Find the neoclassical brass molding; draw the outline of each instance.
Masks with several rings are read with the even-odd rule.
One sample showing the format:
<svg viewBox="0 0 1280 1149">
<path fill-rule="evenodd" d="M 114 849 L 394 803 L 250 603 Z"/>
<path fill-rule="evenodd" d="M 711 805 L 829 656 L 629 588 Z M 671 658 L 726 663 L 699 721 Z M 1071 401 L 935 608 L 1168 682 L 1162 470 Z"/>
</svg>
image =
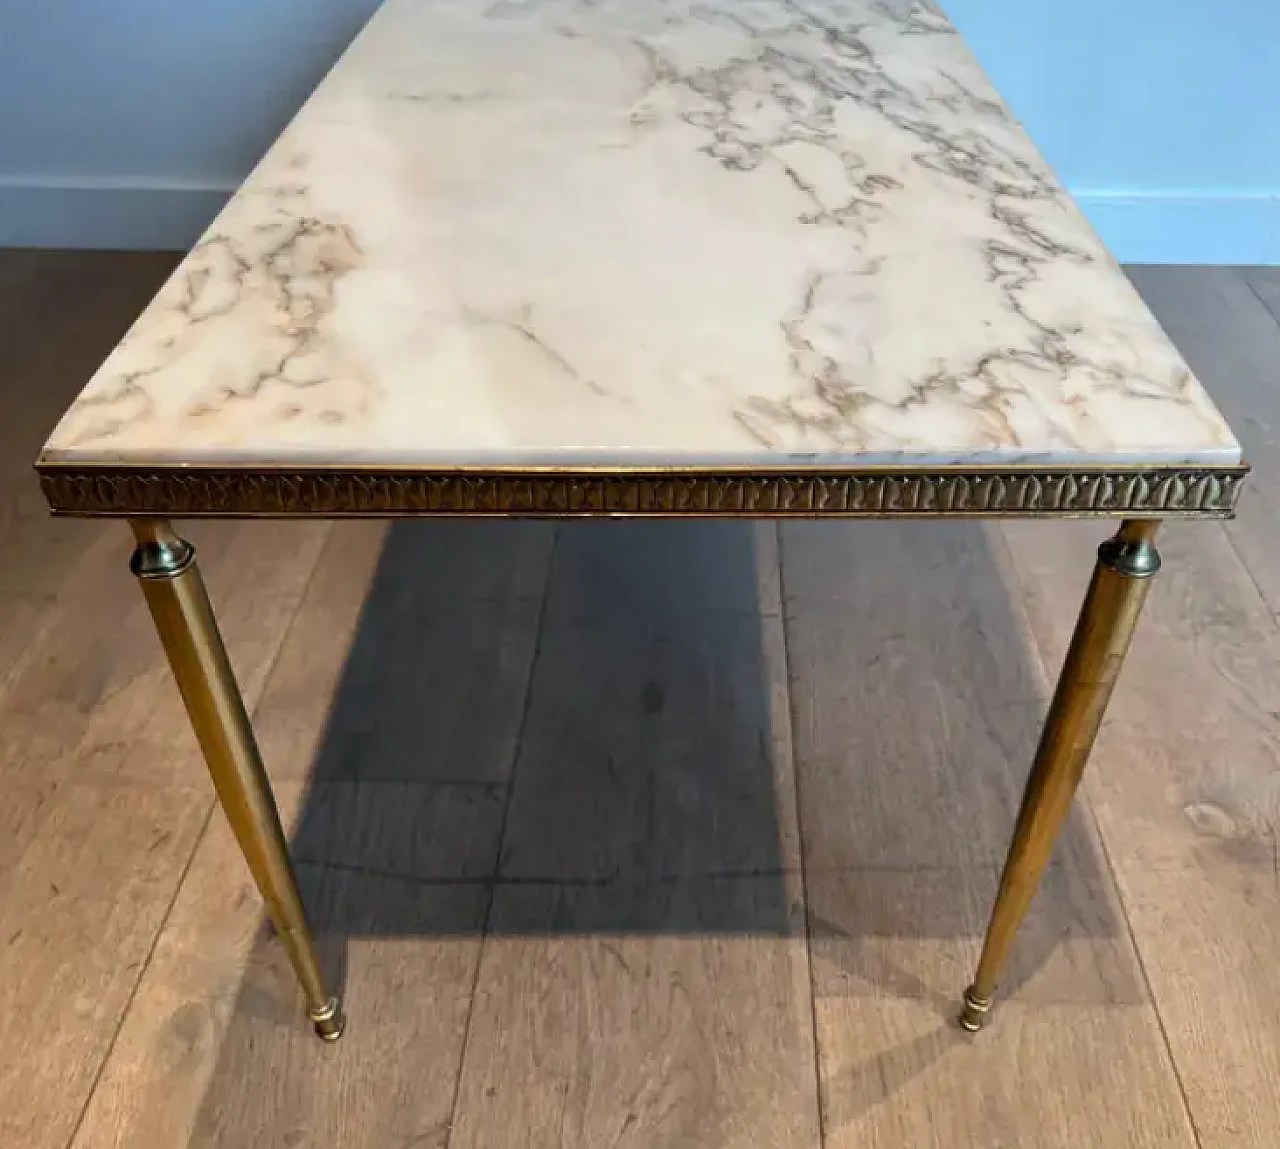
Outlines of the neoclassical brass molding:
<svg viewBox="0 0 1280 1149">
<path fill-rule="evenodd" d="M 1011 468 L 976 466 L 917 468 L 571 468 L 245 467 L 86 465 L 41 460 L 36 465 L 46 497 L 55 513 L 76 516 L 248 517 L 475 516 L 568 517 L 595 516 L 678 517 L 1091 517 L 1230 518 L 1248 466 L 1194 467 Z"/>
</svg>

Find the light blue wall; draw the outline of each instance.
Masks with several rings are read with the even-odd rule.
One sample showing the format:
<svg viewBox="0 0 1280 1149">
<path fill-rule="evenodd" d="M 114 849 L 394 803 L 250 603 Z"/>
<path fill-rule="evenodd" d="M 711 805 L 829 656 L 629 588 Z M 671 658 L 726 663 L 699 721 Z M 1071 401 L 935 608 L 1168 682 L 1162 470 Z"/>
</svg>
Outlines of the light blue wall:
<svg viewBox="0 0 1280 1149">
<path fill-rule="evenodd" d="M 945 7 L 1006 99 L 1117 255 L 1129 262 L 1280 263 L 1280 0 L 943 0 Z"/>
<path fill-rule="evenodd" d="M 378 3 L 367 0 L 0 0 L 0 244 L 181 247 L 190 242 Z M 1136 262 L 1280 262 L 1280 0 L 943 0 L 1002 92 L 1120 258 Z"/>
<path fill-rule="evenodd" d="M 0 0 L 0 245 L 135 247 L 188 247 L 377 5 L 379 0 Z"/>
</svg>

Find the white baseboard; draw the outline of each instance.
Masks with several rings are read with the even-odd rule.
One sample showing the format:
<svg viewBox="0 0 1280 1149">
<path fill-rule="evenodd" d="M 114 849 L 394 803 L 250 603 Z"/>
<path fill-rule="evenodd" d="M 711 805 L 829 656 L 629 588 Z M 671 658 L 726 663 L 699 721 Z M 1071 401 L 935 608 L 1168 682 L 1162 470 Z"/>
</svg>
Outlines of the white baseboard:
<svg viewBox="0 0 1280 1149">
<path fill-rule="evenodd" d="M 151 250 L 185 250 L 193 244 L 230 195 L 234 187 L 193 184 L 144 184 L 56 181 L 0 177 L 0 247 L 73 248 Z"/>
<path fill-rule="evenodd" d="M 1073 189 L 1077 202 L 1118 260 L 1125 263 L 1172 264 L 1280 265 L 1280 188 L 1271 193 L 1157 191 L 1143 192 Z"/>
<path fill-rule="evenodd" d="M 184 250 L 194 242 L 231 193 L 233 186 L 206 184 L 156 184 L 85 182 L 0 177 L 0 247 Z M 1274 194 L 1166 191 L 1143 192 L 1078 189 L 1075 197 L 1113 253 L 1121 262 L 1247 265 L 1280 264 L 1280 188 Z"/>
</svg>

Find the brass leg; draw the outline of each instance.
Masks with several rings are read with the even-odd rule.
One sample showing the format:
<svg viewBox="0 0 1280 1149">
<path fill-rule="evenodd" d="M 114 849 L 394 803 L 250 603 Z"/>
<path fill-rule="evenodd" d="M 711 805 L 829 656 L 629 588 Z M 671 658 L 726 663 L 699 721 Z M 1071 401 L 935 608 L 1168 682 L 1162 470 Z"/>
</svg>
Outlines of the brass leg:
<svg viewBox="0 0 1280 1149">
<path fill-rule="evenodd" d="M 971 1032 L 980 1029 L 992 1004 L 995 985 L 1015 933 L 1040 882 L 1058 832 L 1078 784 L 1128 648 L 1153 574 L 1159 570 L 1160 558 L 1154 544 L 1158 521 L 1125 521 L 1116 535 L 1099 547 L 1099 557 L 1048 714 L 1021 805 L 974 982 L 965 992 L 960 1025 Z"/>
<path fill-rule="evenodd" d="M 334 1042 L 341 1035 L 345 1020 L 338 999 L 327 992 L 287 851 L 286 839 L 252 731 L 195 559 L 194 547 L 177 536 L 167 520 L 131 519 L 138 545 L 131 560 L 131 570 L 138 577 L 223 808 L 304 991 L 310 1018 L 319 1037 Z"/>
</svg>

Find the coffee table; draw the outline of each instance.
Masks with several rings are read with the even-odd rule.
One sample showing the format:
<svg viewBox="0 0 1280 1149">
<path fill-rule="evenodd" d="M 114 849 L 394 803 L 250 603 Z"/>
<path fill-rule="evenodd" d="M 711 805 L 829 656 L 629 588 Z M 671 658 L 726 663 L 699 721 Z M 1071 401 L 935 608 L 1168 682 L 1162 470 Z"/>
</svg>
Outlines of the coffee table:
<svg viewBox="0 0 1280 1149">
<path fill-rule="evenodd" d="M 221 801 L 303 988 L 318 1035 L 337 1039 L 344 1017 L 319 968 L 271 791 L 191 547 L 168 523 L 176 516 L 610 516 L 903 518 L 1112 517 L 1123 521 L 1100 555 L 1030 774 L 982 954 L 959 1021 L 977 1030 L 1084 767 L 1159 559 L 1154 540 L 1161 519 L 1230 517 L 1246 467 L 1230 430 L 936 7 L 916 0 L 387 0 L 64 416 L 36 464 L 55 513 L 128 518 L 137 540 L 132 560 Z"/>
</svg>

